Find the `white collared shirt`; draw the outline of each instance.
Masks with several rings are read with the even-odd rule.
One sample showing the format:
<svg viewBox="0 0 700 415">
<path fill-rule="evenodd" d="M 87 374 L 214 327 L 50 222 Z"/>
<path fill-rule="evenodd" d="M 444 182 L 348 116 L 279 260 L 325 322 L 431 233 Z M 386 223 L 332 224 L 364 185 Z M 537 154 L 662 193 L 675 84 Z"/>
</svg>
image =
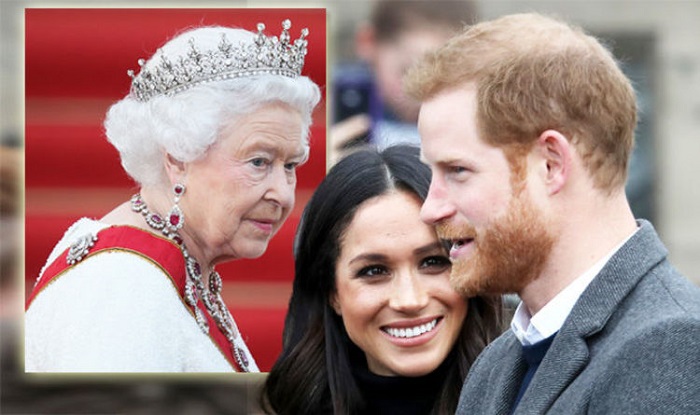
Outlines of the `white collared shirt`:
<svg viewBox="0 0 700 415">
<path fill-rule="evenodd" d="M 563 325 L 577 301 L 589 285 L 611 258 L 636 232 L 634 232 L 586 271 L 573 281 L 546 304 L 539 312 L 532 316 L 522 301 L 518 305 L 511 323 L 511 329 L 522 345 L 531 345 L 541 341 L 555 334 Z"/>
</svg>

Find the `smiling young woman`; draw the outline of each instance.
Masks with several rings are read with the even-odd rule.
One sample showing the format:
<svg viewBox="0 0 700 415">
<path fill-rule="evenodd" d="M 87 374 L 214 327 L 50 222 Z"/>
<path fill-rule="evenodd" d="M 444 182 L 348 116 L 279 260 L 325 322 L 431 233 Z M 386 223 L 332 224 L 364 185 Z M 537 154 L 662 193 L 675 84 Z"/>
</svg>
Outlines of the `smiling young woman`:
<svg viewBox="0 0 700 415">
<path fill-rule="evenodd" d="M 433 228 L 420 220 L 420 207 L 427 194 L 431 176 L 429 168 L 420 162 L 418 148 L 397 145 L 383 151 L 363 150 L 346 157 L 332 168 L 306 207 L 296 238 L 294 288 L 285 327 L 283 352 L 268 376 L 262 398 L 266 411 L 280 413 L 453 413 L 457 405 L 460 387 L 474 359 L 488 342 L 500 333 L 501 310 L 499 297 L 462 298 L 450 285 L 451 264 L 447 250 Z"/>
<path fill-rule="evenodd" d="M 419 220 L 421 202 L 417 196 L 407 191 L 396 190 L 368 199 L 359 206 L 340 243 L 340 255 L 336 263 L 336 291 L 332 298 L 333 309 L 342 319 L 346 331 L 352 342 L 364 351 L 370 372 L 384 376 L 420 376 L 431 372 L 446 359 L 454 344 L 467 314 L 467 301 L 451 288 L 449 280 L 451 264 L 433 229 Z"/>
</svg>

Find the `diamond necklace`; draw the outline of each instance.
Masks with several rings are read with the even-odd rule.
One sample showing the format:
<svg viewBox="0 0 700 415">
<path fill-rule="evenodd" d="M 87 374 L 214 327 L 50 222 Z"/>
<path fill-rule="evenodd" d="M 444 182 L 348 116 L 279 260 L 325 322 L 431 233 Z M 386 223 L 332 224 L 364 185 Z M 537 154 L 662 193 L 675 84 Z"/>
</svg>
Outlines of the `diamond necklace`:
<svg viewBox="0 0 700 415">
<path fill-rule="evenodd" d="M 222 279 L 216 271 L 212 271 L 209 277 L 209 287 L 207 288 L 203 281 L 200 265 L 194 257 L 190 255 L 180 235 L 175 231 L 169 230 L 165 220 L 160 215 L 150 212 L 140 194 L 136 193 L 131 199 L 131 209 L 135 212 L 140 213 L 151 228 L 160 232 L 179 246 L 185 260 L 186 267 L 185 302 L 194 309 L 197 324 L 204 333 L 209 335 L 209 326 L 202 310 L 197 306 L 198 298 L 201 298 L 207 310 L 230 344 L 234 356 L 241 369 L 245 372 L 249 372 L 250 359 L 248 350 L 240 335 L 236 324 L 221 296 L 222 285 Z"/>
</svg>

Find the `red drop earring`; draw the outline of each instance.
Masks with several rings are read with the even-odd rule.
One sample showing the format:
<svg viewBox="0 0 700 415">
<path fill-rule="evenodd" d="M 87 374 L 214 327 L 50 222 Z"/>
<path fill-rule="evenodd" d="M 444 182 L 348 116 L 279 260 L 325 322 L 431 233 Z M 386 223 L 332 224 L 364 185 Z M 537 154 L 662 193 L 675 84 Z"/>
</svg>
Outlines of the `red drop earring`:
<svg viewBox="0 0 700 415">
<path fill-rule="evenodd" d="M 166 219 L 168 230 L 171 232 L 176 232 L 183 227 L 184 223 L 184 216 L 178 204 L 181 197 L 185 191 L 185 185 L 178 183 L 173 186 L 174 200 L 174 204 L 168 214 Z"/>
</svg>

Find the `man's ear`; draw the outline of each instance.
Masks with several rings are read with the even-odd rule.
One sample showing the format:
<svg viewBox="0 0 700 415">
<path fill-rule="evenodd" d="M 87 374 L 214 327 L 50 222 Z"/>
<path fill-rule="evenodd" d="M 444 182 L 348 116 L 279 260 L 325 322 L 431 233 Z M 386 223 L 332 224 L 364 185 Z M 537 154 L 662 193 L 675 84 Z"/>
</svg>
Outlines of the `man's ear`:
<svg viewBox="0 0 700 415">
<path fill-rule="evenodd" d="M 164 163 L 165 169 L 171 184 L 179 183 L 183 183 L 183 181 L 186 176 L 186 163 L 178 160 L 170 154 L 164 151 Z"/>
<path fill-rule="evenodd" d="M 543 165 L 542 172 L 545 186 L 549 195 L 553 195 L 561 191 L 568 181 L 572 166 L 574 149 L 573 146 L 566 136 L 556 130 L 545 130 L 539 137 L 536 146 Z"/>
</svg>

